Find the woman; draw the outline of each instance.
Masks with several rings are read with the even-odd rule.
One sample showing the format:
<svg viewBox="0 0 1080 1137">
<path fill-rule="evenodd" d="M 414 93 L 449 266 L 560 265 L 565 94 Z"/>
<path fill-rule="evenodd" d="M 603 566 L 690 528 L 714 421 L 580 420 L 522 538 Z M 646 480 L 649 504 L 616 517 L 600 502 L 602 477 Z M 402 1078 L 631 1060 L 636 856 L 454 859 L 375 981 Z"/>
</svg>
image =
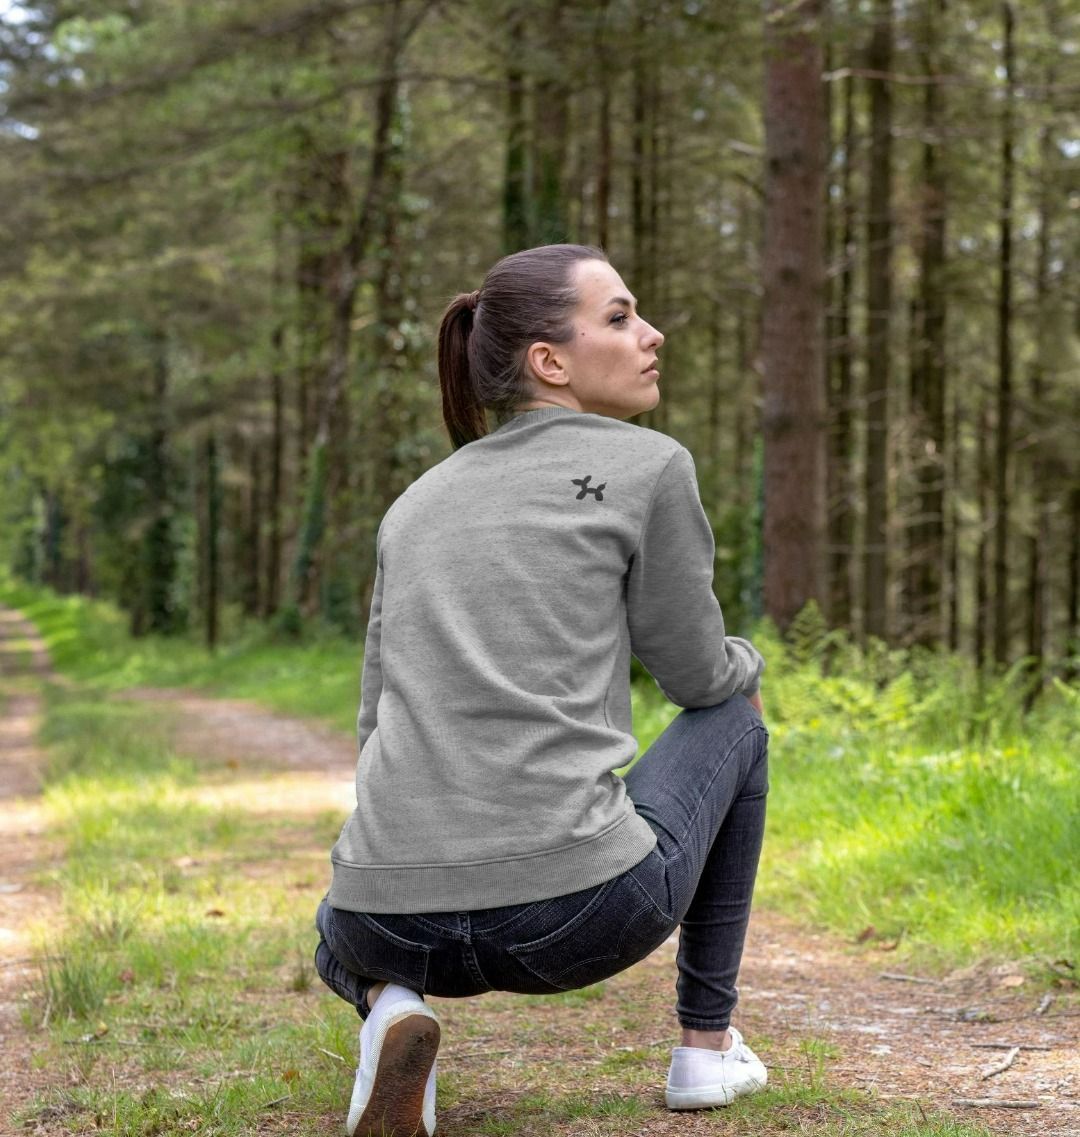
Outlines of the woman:
<svg viewBox="0 0 1080 1137">
<path fill-rule="evenodd" d="M 317 914 L 319 973 L 361 1015 L 360 1061 L 347 1124 L 349 1135 L 434 1133 L 439 1022 L 422 996 L 463 997 L 493 990 L 549 994 L 593 984 L 640 961 L 680 928 L 676 1013 L 683 1031 L 668 1072 L 666 1100 L 671 1110 L 721 1106 L 766 1084 L 765 1068 L 729 1023 L 762 838 L 767 788 L 767 738 L 758 688 L 764 661 L 747 640 L 728 636 L 712 586 L 714 544 L 687 448 L 659 432 L 621 421 L 658 404 L 660 334 L 637 313 L 635 299 L 599 249 L 555 244 L 512 254 L 493 266 L 480 289 L 452 301 L 439 328 L 439 368 L 444 416 L 455 451 L 415 481 L 384 515 L 376 540 L 377 571 L 362 667 L 356 807 L 332 850 L 332 885 Z M 628 677 L 633 652 L 682 711 L 623 779 L 613 772 L 635 758 Z M 485 408 L 498 424 L 486 432 Z"/>
</svg>

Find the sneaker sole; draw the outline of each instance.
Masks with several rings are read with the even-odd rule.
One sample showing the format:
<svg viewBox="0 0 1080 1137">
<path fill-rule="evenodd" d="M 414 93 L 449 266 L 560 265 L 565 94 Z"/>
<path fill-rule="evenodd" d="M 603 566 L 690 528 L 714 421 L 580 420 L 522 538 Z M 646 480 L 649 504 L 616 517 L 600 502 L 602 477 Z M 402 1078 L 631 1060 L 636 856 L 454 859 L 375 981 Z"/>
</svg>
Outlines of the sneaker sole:
<svg viewBox="0 0 1080 1137">
<path fill-rule="evenodd" d="M 737 1087 L 726 1086 L 704 1087 L 691 1090 L 677 1090 L 665 1089 L 665 1099 L 669 1110 L 685 1110 L 715 1108 L 726 1106 L 732 1103 L 736 1097 L 753 1093 L 765 1088 L 765 1082 L 745 1082 Z"/>
<path fill-rule="evenodd" d="M 423 1121 L 424 1094 L 429 1074 L 437 1055 L 441 1034 L 440 1023 L 425 1015 L 411 1014 L 388 1027 L 382 1042 L 370 1097 L 353 1133 L 354 1137 L 431 1137 Z"/>
<path fill-rule="evenodd" d="M 729 1105 L 737 1095 L 735 1091 L 726 1087 L 718 1087 L 710 1090 L 677 1091 L 667 1090 L 665 1094 L 666 1105 L 669 1110 L 687 1110 L 713 1108 Z"/>
</svg>

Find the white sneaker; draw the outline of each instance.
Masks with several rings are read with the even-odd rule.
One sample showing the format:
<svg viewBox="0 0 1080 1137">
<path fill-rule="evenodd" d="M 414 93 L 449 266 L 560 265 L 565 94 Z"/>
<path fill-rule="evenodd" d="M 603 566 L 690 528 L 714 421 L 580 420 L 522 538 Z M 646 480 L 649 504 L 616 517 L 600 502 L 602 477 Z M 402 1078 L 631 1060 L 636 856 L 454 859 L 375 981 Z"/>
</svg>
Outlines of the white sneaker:
<svg viewBox="0 0 1080 1137">
<path fill-rule="evenodd" d="M 402 986 L 390 983 L 381 992 L 359 1032 L 360 1056 L 346 1127 L 349 1137 L 432 1137 L 436 1126 L 435 1109 L 437 1064 L 436 1055 L 442 1031 L 437 1016 L 416 993 Z"/>
<path fill-rule="evenodd" d="M 678 1046 L 673 1048 L 666 1089 L 666 1105 L 671 1110 L 703 1109 L 729 1105 L 737 1096 L 751 1093 L 764 1088 L 767 1081 L 767 1073 L 764 1065 L 744 1042 L 738 1029 L 729 1028 L 733 1042 L 727 1051 L 716 1051 L 704 1048 Z"/>
</svg>

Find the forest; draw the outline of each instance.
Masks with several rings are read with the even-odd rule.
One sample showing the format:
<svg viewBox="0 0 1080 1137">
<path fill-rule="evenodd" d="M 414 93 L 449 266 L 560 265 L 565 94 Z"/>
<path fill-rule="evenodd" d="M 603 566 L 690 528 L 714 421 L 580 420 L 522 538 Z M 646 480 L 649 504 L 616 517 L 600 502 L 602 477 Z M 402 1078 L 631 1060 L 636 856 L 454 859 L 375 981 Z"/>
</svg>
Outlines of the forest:
<svg viewBox="0 0 1080 1137">
<path fill-rule="evenodd" d="M 959 653 L 982 668 L 1022 667 L 1034 685 L 1075 678 L 1080 640 L 1080 302 L 1075 271 L 1080 245 L 1080 6 L 1075 1 L 855 0 L 715 4 L 697 0 L 471 0 L 241 0 L 227 4 L 165 0 L 62 0 L 4 5 L 0 37 L 0 562 L 23 581 L 119 603 L 134 634 L 187 634 L 212 645 L 255 623 L 293 635 L 318 624 L 357 637 L 371 604 L 375 532 L 384 510 L 418 475 L 450 453 L 435 368 L 435 333 L 443 308 L 504 252 L 559 240 L 601 245 L 666 338 L 661 403 L 633 421 L 670 434 L 692 450 L 717 549 L 715 587 L 732 632 L 767 617 L 784 633 L 800 620 L 866 642 Z"/>
<path fill-rule="evenodd" d="M 438 1059 L 439 1137 L 556 1137 L 755 1133 L 759 1137 L 1075 1137 L 1080 1096 L 1080 777 L 1080 0 L 61 0 L 0 0 L 0 1130 L 39 1134 L 322 1134 L 341 1131 L 357 1061 L 357 1008 L 319 978 L 314 917 L 330 878 L 329 852 L 358 799 L 357 706 L 381 518 L 401 493 L 452 452 L 435 357 L 441 314 L 505 253 L 562 241 L 601 246 L 664 339 L 660 403 L 630 420 L 688 447 L 715 542 L 714 587 L 730 635 L 750 636 L 767 663 L 757 703 L 723 705 L 768 726 L 769 805 L 735 1017 L 769 1070 L 753 1097 L 674 1120 L 666 1106 L 663 1067 L 678 1035 L 676 934 L 619 975 L 553 995 L 432 996 L 446 1029 Z M 610 771 L 612 789 L 672 726 L 718 708 L 681 708 L 632 660 L 633 763 Z M 521 811 L 522 846 L 542 833 L 541 812 Z M 500 793 L 527 761 L 510 746 Z M 483 803 L 470 799 L 470 826 L 490 823 Z"/>
</svg>

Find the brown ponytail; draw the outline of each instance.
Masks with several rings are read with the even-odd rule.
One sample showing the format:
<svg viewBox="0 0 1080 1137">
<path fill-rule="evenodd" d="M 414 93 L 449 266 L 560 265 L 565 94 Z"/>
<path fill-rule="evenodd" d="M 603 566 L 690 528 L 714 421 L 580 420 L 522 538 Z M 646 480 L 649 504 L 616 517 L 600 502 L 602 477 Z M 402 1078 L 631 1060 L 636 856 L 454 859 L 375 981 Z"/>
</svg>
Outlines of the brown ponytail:
<svg viewBox="0 0 1080 1137">
<path fill-rule="evenodd" d="M 444 419 L 454 450 L 487 434 L 486 408 L 492 410 L 499 424 L 507 419 L 518 405 L 534 397 L 533 384 L 524 362 L 528 348 L 533 342 L 566 343 L 573 335 L 572 317 L 579 299 L 572 282 L 572 269 L 581 260 L 608 260 L 600 248 L 568 244 L 557 244 L 525 250 L 504 257 L 490 269 L 480 290 L 457 295 L 445 310 L 438 332 L 438 365 Z"/>
<path fill-rule="evenodd" d="M 438 370 L 442 395 L 443 417 L 455 450 L 487 433 L 487 425 L 482 406 L 477 401 L 475 388 L 470 375 L 468 345 L 473 325 L 477 293 L 463 293 L 455 297 L 446 310 L 440 325 L 438 339 Z"/>
</svg>

